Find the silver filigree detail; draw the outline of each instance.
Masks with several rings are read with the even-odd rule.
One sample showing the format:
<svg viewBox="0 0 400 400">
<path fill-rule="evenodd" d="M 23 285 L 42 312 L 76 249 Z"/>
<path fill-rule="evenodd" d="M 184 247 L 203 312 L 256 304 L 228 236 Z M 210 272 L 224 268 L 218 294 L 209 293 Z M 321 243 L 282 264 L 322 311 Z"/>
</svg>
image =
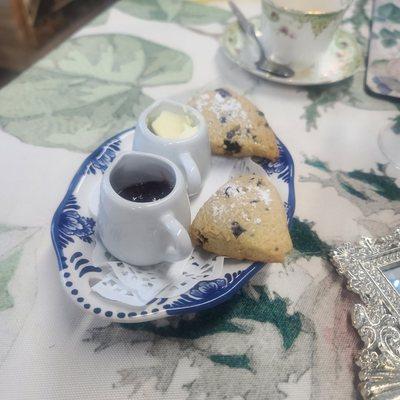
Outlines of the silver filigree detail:
<svg viewBox="0 0 400 400">
<path fill-rule="evenodd" d="M 385 400 L 400 399 L 400 295 L 382 272 L 389 266 L 400 262 L 400 227 L 393 234 L 377 238 L 364 237 L 357 243 L 346 243 L 331 252 L 330 257 L 339 274 L 346 276 L 348 289 L 359 295 L 363 303 L 355 305 L 352 314 L 352 323 L 357 330 L 364 344 L 364 348 L 359 353 L 356 363 L 361 369 L 359 374 L 360 380 L 359 389 L 364 399 Z"/>
</svg>

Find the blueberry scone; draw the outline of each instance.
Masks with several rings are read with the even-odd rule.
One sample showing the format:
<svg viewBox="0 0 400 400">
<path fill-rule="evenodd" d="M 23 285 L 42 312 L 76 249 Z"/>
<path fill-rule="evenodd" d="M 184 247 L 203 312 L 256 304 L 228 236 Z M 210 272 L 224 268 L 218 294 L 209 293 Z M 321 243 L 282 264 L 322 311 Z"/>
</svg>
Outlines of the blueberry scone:
<svg viewBox="0 0 400 400">
<path fill-rule="evenodd" d="M 207 122 L 212 152 L 218 155 L 227 155 L 236 157 L 255 156 L 264 157 L 270 160 L 274 160 L 278 158 L 279 154 L 275 136 L 264 115 L 264 113 L 259 110 L 246 98 L 237 94 L 230 90 L 219 88 L 198 95 L 190 100 L 189 104 L 201 112 Z"/>
<path fill-rule="evenodd" d="M 201 208 L 195 218 L 190 228 L 190 235 L 194 244 L 200 246 L 209 252 L 237 259 L 243 259 L 266 262 L 283 262 L 285 255 L 293 248 L 287 225 L 286 214 L 280 197 L 273 185 L 269 182 L 267 178 L 255 175 L 244 175 L 232 179 L 221 187 Z"/>
</svg>

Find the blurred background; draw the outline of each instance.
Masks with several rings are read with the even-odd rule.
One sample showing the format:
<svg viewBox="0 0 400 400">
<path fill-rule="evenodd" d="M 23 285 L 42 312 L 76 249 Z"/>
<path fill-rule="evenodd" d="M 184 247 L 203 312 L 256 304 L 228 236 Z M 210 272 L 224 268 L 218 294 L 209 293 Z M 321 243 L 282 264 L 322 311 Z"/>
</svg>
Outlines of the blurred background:
<svg viewBox="0 0 400 400">
<path fill-rule="evenodd" d="M 112 5 L 117 0 L 0 0 L 0 88 L 44 55 L 89 21 L 94 18 L 106 8 Z"/>
</svg>

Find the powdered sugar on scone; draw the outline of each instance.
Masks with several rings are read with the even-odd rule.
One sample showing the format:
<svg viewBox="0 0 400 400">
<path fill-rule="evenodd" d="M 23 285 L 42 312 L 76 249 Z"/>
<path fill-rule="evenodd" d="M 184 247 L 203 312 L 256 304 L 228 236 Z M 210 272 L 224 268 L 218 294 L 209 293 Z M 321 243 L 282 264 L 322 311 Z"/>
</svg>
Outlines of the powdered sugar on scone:
<svg viewBox="0 0 400 400">
<path fill-rule="evenodd" d="M 213 253 L 239 259 L 245 259 L 268 262 L 281 262 L 285 255 L 292 247 L 286 221 L 286 214 L 281 200 L 278 193 L 266 176 L 250 175 L 241 175 L 233 178 L 217 190 L 200 209 L 190 228 L 190 235 L 194 243 Z"/>
<path fill-rule="evenodd" d="M 240 215 L 244 221 L 250 222 L 252 217 L 248 214 L 253 214 L 256 208 L 261 205 L 267 210 L 270 206 L 272 201 L 269 188 L 265 186 L 262 179 L 254 175 L 249 177 L 249 181 L 245 181 L 241 184 L 232 182 L 228 182 L 219 189 L 210 199 L 212 206 L 212 216 L 215 221 L 224 219 L 228 214 L 228 210 L 233 210 L 236 208 L 242 208 Z M 258 218 L 254 218 L 255 223 L 258 224 L 262 221 Z M 235 199 L 234 202 L 227 200 L 229 199 Z"/>
<path fill-rule="evenodd" d="M 238 122 L 242 123 L 246 128 L 253 128 L 247 112 L 243 108 L 242 104 L 234 97 L 221 94 L 222 89 L 217 89 L 213 95 L 209 93 L 204 93 L 197 98 L 195 102 L 195 107 L 201 112 L 207 107 L 211 111 L 212 111 L 221 123 Z"/>
<path fill-rule="evenodd" d="M 274 133 L 268 123 L 263 112 L 261 111 L 246 98 L 237 94 L 231 90 L 219 88 L 197 95 L 190 100 L 189 104 L 196 108 L 204 117 L 207 123 L 208 131 L 212 153 L 220 155 L 226 155 L 236 157 L 255 156 L 264 157 L 270 160 L 275 160 L 279 155 L 279 151 Z"/>
</svg>

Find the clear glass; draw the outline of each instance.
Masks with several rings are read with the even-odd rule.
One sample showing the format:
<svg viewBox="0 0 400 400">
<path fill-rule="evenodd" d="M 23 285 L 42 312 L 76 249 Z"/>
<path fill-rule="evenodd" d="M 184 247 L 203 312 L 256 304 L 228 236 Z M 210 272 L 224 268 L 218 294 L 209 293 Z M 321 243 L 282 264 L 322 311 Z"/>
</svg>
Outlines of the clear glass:
<svg viewBox="0 0 400 400">
<path fill-rule="evenodd" d="M 387 126 L 380 132 L 378 140 L 379 147 L 382 152 L 391 164 L 400 170 L 400 127 L 394 122 L 393 122 Z"/>
</svg>

